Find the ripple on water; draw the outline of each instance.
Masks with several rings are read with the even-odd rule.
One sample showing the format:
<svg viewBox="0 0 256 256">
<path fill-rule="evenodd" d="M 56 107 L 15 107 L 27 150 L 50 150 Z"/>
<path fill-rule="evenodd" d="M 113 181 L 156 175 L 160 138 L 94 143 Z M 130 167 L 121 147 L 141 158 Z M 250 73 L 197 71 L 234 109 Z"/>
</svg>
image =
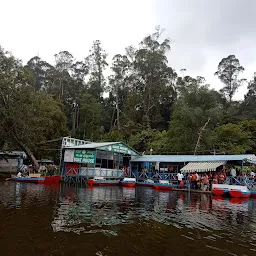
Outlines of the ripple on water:
<svg viewBox="0 0 256 256">
<path fill-rule="evenodd" d="M 256 200 L 243 201 L 220 198 L 216 198 L 206 195 L 171 192 L 157 192 L 149 188 L 135 188 L 130 189 L 119 187 L 97 187 L 89 189 L 81 187 L 64 186 L 53 188 L 33 184 L 5 183 L 0 183 L 0 214 L 2 209 L 8 210 L 9 218 L 17 217 L 19 211 L 28 216 L 33 216 L 34 223 L 40 223 L 43 214 L 51 208 L 51 226 L 53 232 L 65 232 L 77 234 L 101 234 L 105 236 L 114 237 L 122 236 L 122 231 L 126 226 L 132 233 L 132 227 L 136 227 L 136 232 L 142 233 L 146 230 L 157 230 L 157 234 L 164 242 L 168 233 L 172 238 L 175 234 L 183 241 L 198 243 L 208 250 L 231 255 L 236 255 L 235 250 L 242 252 L 238 255 L 248 255 L 256 251 Z M 152 236 L 151 232 L 146 232 L 147 240 Z M 135 239 L 136 235 L 125 239 Z"/>
</svg>

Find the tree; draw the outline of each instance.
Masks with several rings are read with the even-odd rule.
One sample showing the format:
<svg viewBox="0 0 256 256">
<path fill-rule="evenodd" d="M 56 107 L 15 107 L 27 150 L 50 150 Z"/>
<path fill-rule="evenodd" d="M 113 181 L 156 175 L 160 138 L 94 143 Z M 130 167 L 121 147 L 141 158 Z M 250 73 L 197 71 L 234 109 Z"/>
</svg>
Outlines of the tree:
<svg viewBox="0 0 256 256">
<path fill-rule="evenodd" d="M 54 80 L 54 76 L 55 70 L 53 66 L 46 62 L 42 60 L 37 56 L 34 57 L 30 59 L 25 67 L 33 74 L 35 81 L 35 91 L 44 90 L 48 92 L 48 93 L 52 93 L 52 88 Z"/>
<path fill-rule="evenodd" d="M 195 149 L 198 140 L 198 136 L 203 127 L 204 127 L 204 131 L 200 137 L 200 144 L 196 149 L 196 151 L 208 151 L 212 148 L 211 137 L 212 130 L 222 121 L 221 95 L 217 92 L 209 89 L 209 88 L 201 77 L 196 78 L 184 77 L 183 79 L 179 79 L 182 86 L 179 89 L 178 94 L 179 96 L 172 112 L 170 126 L 167 135 L 168 139 L 167 142 L 168 146 L 166 147 L 168 151 L 175 152 L 192 153 Z M 209 123 L 206 121 L 210 118 Z M 204 126 L 207 122 L 207 127 Z"/>
<path fill-rule="evenodd" d="M 101 46 L 101 41 L 97 40 L 93 42 L 93 45 L 90 51 L 90 55 L 86 58 L 85 62 L 86 62 L 89 68 L 90 73 L 89 84 L 89 88 L 88 92 L 98 100 L 102 101 L 102 95 L 104 91 L 105 87 L 105 81 L 104 77 L 103 72 L 108 64 L 107 65 L 106 59 L 107 55 L 105 51 L 106 50 L 103 50 Z"/>
<path fill-rule="evenodd" d="M 244 98 L 244 100 L 241 105 L 240 108 L 240 112 L 239 114 L 243 117 L 241 118 L 256 119 L 256 73 L 253 78 L 248 84 L 248 91 Z"/>
<path fill-rule="evenodd" d="M 65 96 L 64 97 L 65 92 L 64 88 L 66 83 L 66 87 L 70 84 L 70 80 L 71 76 L 70 76 L 72 65 L 73 67 L 74 61 L 74 57 L 67 51 L 62 51 L 57 54 L 54 55 L 55 59 L 55 66 L 57 73 L 56 71 L 55 78 L 55 88 L 58 88 L 60 97 L 63 101 L 64 103 L 65 99 L 64 100 Z"/>
<path fill-rule="evenodd" d="M 237 90 L 241 85 L 244 80 L 244 79 L 239 80 L 238 77 L 240 73 L 244 71 L 244 69 L 240 64 L 239 60 L 234 56 L 236 55 L 230 55 L 227 57 L 222 59 L 218 66 L 218 70 L 215 73 L 224 85 L 221 91 L 227 98 L 229 102 L 230 103 L 231 103 L 234 95 Z"/>
<path fill-rule="evenodd" d="M 20 61 L 16 59 L 10 54 L 1 49 L 0 50 L 0 129 L 7 141 L 10 141 L 15 144 L 26 153 L 31 162 L 37 170 L 39 166 L 33 153 L 36 148 L 36 143 L 65 135 L 67 135 L 66 122 L 65 116 L 62 111 L 60 103 L 56 101 L 49 95 L 42 91 L 36 92 L 31 84 L 31 75 L 26 68 L 23 67 Z"/>
<path fill-rule="evenodd" d="M 113 61 L 111 69 L 113 73 L 109 78 L 109 90 L 115 98 L 116 117 L 117 123 L 117 128 L 119 132 L 120 130 L 120 108 L 124 103 L 125 92 L 123 91 L 126 89 L 127 85 L 127 80 L 130 63 L 127 57 L 128 56 L 118 54 L 113 57 Z"/>
<path fill-rule="evenodd" d="M 251 149 L 255 146 L 255 142 L 252 139 L 252 134 L 250 131 L 246 130 L 243 123 L 234 124 L 228 123 L 230 124 L 223 125 L 216 128 L 213 138 L 215 144 L 215 148 L 227 154 L 241 154 L 248 153 L 246 152 L 253 150 Z M 255 123 L 254 125 L 254 134 L 255 132 Z"/>
<path fill-rule="evenodd" d="M 169 67 L 166 54 L 170 49 L 170 45 L 171 41 L 169 39 L 165 39 L 161 42 L 159 41 L 163 31 L 158 26 L 155 33 L 144 38 L 140 44 L 140 48 L 134 54 L 134 51 L 130 49 L 130 56 L 134 55 L 134 60 L 132 64 L 132 69 L 133 73 L 131 82 L 137 93 L 141 95 L 141 101 L 143 113 L 142 119 L 144 126 L 148 128 L 152 127 L 154 128 L 163 122 L 167 123 L 163 115 L 163 109 L 168 109 L 169 111 L 175 97 L 174 85 L 177 75 L 173 69 Z"/>
<path fill-rule="evenodd" d="M 77 131 L 77 135 L 82 139 L 94 141 L 95 140 L 99 140 L 101 139 L 104 132 L 104 129 L 101 124 L 103 117 L 103 111 L 102 106 L 92 95 L 86 94 L 82 94 L 80 100 L 80 106 L 79 125 Z"/>
</svg>

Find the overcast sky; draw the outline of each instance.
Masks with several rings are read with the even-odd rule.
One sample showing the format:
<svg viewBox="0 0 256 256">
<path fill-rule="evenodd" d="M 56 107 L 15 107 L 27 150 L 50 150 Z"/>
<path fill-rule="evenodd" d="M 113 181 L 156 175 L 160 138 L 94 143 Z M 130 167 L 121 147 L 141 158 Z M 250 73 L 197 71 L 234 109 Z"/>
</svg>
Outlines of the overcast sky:
<svg viewBox="0 0 256 256">
<path fill-rule="evenodd" d="M 256 7 L 256 0 L 71 0 L 1 0 L 0 5 L 1 10 L 0 21 L 1 26 L 0 35 L 0 45 L 11 52 L 17 57 L 23 60 L 24 65 L 32 56 L 38 55 L 43 59 L 53 64 L 54 54 L 67 49 L 76 59 L 81 60 L 87 55 L 93 40 L 98 39 L 102 41 L 102 45 L 109 54 L 109 62 L 114 54 L 123 53 L 126 46 L 132 45 L 136 46 L 144 36 L 154 31 L 156 24 L 166 29 L 164 36 L 173 40 L 172 49 L 168 56 L 170 65 L 178 72 L 183 68 L 187 69 L 186 74 L 193 76 L 204 76 L 213 88 L 220 89 L 222 84 L 213 75 L 221 59 L 235 53 L 246 70 L 241 77 L 251 79 L 256 69 L 256 17 L 255 13 Z M 236 99 L 242 99 L 247 87 L 243 86 L 236 95 Z"/>
</svg>

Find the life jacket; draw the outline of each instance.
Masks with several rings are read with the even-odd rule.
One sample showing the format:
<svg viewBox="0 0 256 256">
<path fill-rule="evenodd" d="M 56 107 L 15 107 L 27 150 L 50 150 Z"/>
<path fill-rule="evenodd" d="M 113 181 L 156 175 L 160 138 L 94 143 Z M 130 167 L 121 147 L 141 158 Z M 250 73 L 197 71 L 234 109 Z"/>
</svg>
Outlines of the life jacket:
<svg viewBox="0 0 256 256">
<path fill-rule="evenodd" d="M 219 180 L 222 181 L 226 180 L 225 179 L 225 176 L 222 174 L 219 175 Z"/>
<path fill-rule="evenodd" d="M 218 184 L 218 178 L 219 177 L 215 176 L 213 178 L 213 184 Z"/>
<path fill-rule="evenodd" d="M 208 176 L 207 178 L 206 176 L 202 178 L 202 183 L 207 183 L 208 181 Z"/>
<path fill-rule="evenodd" d="M 193 174 L 191 178 L 191 181 L 196 181 L 197 177 L 196 178 L 196 174 Z"/>
</svg>

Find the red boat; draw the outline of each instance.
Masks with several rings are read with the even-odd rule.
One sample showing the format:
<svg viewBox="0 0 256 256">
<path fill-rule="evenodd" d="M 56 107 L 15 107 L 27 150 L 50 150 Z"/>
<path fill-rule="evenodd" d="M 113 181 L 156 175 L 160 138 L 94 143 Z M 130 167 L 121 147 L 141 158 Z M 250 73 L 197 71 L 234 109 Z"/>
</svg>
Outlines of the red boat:
<svg viewBox="0 0 256 256">
<path fill-rule="evenodd" d="M 249 198 L 251 194 L 252 193 L 248 190 L 249 191 L 234 190 L 230 190 L 229 193 L 231 197 L 238 198 Z"/>
<path fill-rule="evenodd" d="M 33 177 L 33 174 L 32 176 L 22 177 L 13 177 L 12 180 L 17 182 L 34 183 L 52 184 L 56 184 L 60 182 L 61 180 L 61 176 L 58 175 L 54 176 L 37 177 Z"/>
<path fill-rule="evenodd" d="M 119 180 L 108 180 L 102 177 L 96 177 L 93 179 L 88 179 L 87 183 L 92 186 L 92 185 L 101 186 L 112 186 L 119 185 Z"/>
<path fill-rule="evenodd" d="M 228 193 L 229 192 L 223 189 L 215 188 L 213 188 L 212 191 L 213 195 L 220 196 L 222 196 Z"/>
<path fill-rule="evenodd" d="M 136 183 L 136 179 L 134 178 L 125 178 L 121 181 L 120 182 L 123 187 L 135 187 Z"/>
<path fill-rule="evenodd" d="M 138 182 L 140 181 L 136 182 L 136 186 L 152 187 L 154 187 L 154 181 L 153 180 L 149 180 L 149 179 L 144 181 Z"/>
<path fill-rule="evenodd" d="M 162 190 L 171 191 L 173 190 L 172 183 L 168 183 L 170 182 L 165 180 L 160 180 L 159 183 L 154 183 L 154 188 L 157 190 Z"/>
</svg>

